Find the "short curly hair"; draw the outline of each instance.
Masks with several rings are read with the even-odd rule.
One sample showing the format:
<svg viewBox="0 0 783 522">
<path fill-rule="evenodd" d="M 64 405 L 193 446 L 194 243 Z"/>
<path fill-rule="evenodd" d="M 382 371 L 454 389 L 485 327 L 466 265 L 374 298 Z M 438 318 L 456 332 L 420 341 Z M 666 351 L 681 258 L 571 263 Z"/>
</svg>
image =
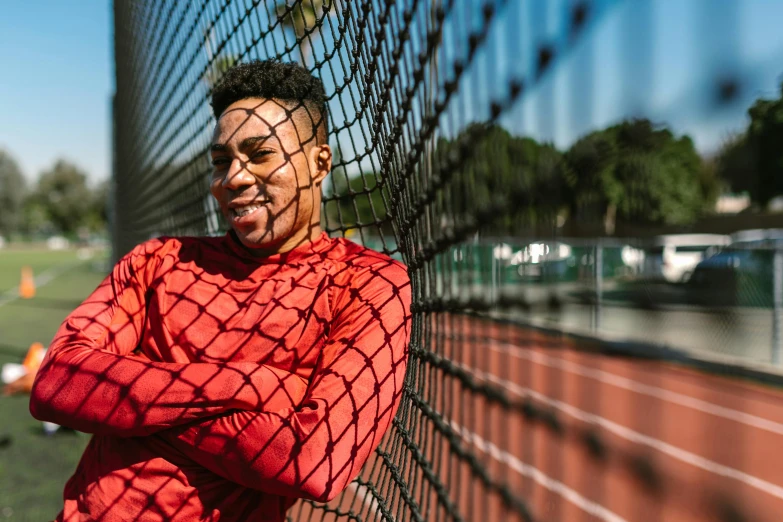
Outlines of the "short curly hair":
<svg viewBox="0 0 783 522">
<path fill-rule="evenodd" d="M 228 69 L 213 89 L 211 104 L 216 119 L 232 104 L 242 99 L 253 98 L 273 99 L 285 103 L 294 111 L 304 107 L 309 115 L 309 120 L 316 128 L 314 132 L 317 143 L 326 143 L 328 132 L 328 118 L 327 99 L 323 83 L 306 69 L 298 64 L 271 60 L 258 60 L 237 64 Z"/>
</svg>

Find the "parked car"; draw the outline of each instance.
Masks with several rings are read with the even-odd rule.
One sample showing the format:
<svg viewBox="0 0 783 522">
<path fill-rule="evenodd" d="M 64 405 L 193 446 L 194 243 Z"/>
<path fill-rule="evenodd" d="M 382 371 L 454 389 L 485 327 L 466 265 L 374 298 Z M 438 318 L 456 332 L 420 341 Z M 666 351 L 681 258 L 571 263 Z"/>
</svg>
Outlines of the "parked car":
<svg viewBox="0 0 783 522">
<path fill-rule="evenodd" d="M 710 256 L 697 264 L 690 279 L 691 283 L 702 285 L 728 280 L 741 270 L 754 272 L 758 271 L 759 261 L 754 251 L 748 248 L 739 248 L 730 246 Z"/>
<path fill-rule="evenodd" d="M 560 242 L 552 241 L 531 243 L 513 253 L 508 260 L 508 265 L 516 268 L 517 275 L 523 279 L 534 280 L 562 280 L 569 268 L 576 266 L 576 261 L 573 257 L 571 245 Z"/>
<path fill-rule="evenodd" d="M 731 234 L 732 245 L 753 248 L 768 248 L 783 245 L 783 229 L 754 229 L 739 231 Z"/>
<path fill-rule="evenodd" d="M 530 243 L 520 248 L 502 244 L 495 247 L 495 259 L 503 259 L 504 267 L 514 271 L 509 273 L 509 280 L 556 282 L 573 282 L 583 280 L 592 280 L 595 276 L 595 245 L 574 245 L 561 241 L 542 240 Z M 632 275 L 638 273 L 644 258 L 644 252 L 628 245 L 618 244 L 602 245 L 602 264 L 601 268 L 603 277 L 608 279 Z"/>
<path fill-rule="evenodd" d="M 644 276 L 649 279 L 665 281 L 671 283 L 684 283 L 688 281 L 699 263 L 729 244 L 731 240 L 730 236 L 715 234 L 674 234 L 657 236 L 652 247 L 647 250 L 644 260 Z"/>
<path fill-rule="evenodd" d="M 754 306 L 770 306 L 772 297 L 774 249 L 783 247 L 783 231 L 771 229 L 744 231 L 731 235 L 738 240 L 699 263 L 694 270 L 690 281 L 697 299 L 705 304 L 738 304 Z"/>
</svg>

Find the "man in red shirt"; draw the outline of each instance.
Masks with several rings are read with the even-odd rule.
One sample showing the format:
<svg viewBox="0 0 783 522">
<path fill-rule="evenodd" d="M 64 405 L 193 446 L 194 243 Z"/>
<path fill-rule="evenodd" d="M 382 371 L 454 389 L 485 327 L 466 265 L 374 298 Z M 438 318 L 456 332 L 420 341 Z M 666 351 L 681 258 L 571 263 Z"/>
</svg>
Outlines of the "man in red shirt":
<svg viewBox="0 0 783 522">
<path fill-rule="evenodd" d="M 389 426 L 401 398 L 410 332 L 410 282 L 403 264 L 343 239 L 330 239 L 320 228 L 321 186 L 331 167 L 332 154 L 327 143 L 326 97 L 321 82 L 297 65 L 263 60 L 231 68 L 213 91 L 212 105 L 217 121 L 211 149 L 213 169 L 211 191 L 233 230 L 219 238 L 162 238 L 145 242 L 123 257 L 93 294 L 67 318 L 57 334 L 36 377 L 31 396 L 31 413 L 37 418 L 94 434 L 64 493 L 64 508 L 57 521 L 280 521 L 298 497 L 326 501 L 340 493 L 356 475 Z"/>
</svg>

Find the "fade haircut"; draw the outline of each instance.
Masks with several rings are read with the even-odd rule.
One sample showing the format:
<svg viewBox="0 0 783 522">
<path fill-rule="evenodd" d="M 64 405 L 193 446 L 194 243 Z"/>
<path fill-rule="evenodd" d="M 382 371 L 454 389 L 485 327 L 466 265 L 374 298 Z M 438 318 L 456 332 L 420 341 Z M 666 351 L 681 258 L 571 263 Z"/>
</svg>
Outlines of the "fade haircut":
<svg viewBox="0 0 783 522">
<path fill-rule="evenodd" d="M 256 60 L 235 65 L 228 69 L 213 89 L 211 104 L 216 119 L 232 104 L 243 99 L 256 98 L 274 100 L 284 103 L 303 122 L 313 127 L 317 145 L 327 143 L 328 127 L 328 116 L 325 90 L 321 80 L 313 76 L 308 70 L 296 63 L 289 63 L 271 60 Z"/>
</svg>

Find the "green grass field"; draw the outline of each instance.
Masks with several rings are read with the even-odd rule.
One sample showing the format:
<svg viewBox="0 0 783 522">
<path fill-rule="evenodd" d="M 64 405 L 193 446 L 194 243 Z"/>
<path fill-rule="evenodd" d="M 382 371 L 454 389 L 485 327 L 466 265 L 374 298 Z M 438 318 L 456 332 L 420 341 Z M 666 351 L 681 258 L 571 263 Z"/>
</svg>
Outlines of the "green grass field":
<svg viewBox="0 0 783 522">
<path fill-rule="evenodd" d="M 61 431 L 52 436 L 45 435 L 39 422 L 31 417 L 28 410 L 28 396 L 18 397 L 0 397 L 0 521 L 44 521 L 53 519 L 61 507 L 63 486 L 75 467 L 81 454 L 89 439 L 87 435 L 70 431 Z M 87 260 L 79 259 L 75 251 L 0 250 L 0 295 L 18 286 L 22 265 L 32 266 L 35 277 L 61 272 L 47 283 L 37 288 L 36 296 L 29 300 L 15 299 L 0 305 L 0 364 L 21 361 L 31 343 L 38 342 L 48 345 L 62 321 L 97 285 L 106 274 L 106 253 L 98 254 Z"/>
</svg>

